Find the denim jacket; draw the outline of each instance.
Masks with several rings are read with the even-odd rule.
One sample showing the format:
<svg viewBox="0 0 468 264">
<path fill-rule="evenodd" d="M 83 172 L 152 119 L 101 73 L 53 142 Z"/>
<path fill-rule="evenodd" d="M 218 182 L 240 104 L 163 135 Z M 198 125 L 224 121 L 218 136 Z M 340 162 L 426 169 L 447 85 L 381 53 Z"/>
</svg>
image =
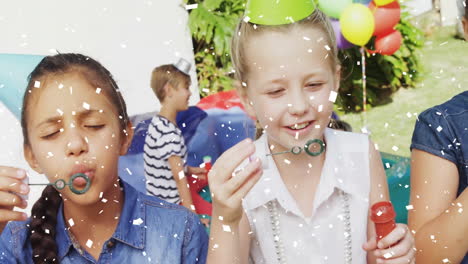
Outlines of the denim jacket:
<svg viewBox="0 0 468 264">
<path fill-rule="evenodd" d="M 450 100 L 440 105 L 431 108 L 421 113 L 416 124 L 412 139 L 411 149 L 418 149 L 424 151 L 452 162 L 457 166 L 459 177 L 459 184 L 457 193 L 457 197 L 463 192 L 468 185 L 468 90 L 457 95 Z M 468 264 L 468 252 L 461 263 L 462 264 Z M 445 175 L 439 175 L 442 177 Z"/>
<path fill-rule="evenodd" d="M 172 264 L 179 263 L 205 263 L 208 243 L 208 236 L 203 226 L 196 215 L 178 205 L 168 203 L 157 198 L 140 193 L 127 183 L 121 181 L 124 191 L 124 204 L 119 222 L 115 232 L 109 240 L 105 242 L 101 253 L 97 261 L 87 252 L 74 245 L 65 225 L 63 214 L 63 205 L 59 207 L 56 228 L 56 239 L 60 264 L 108 263 L 168 263 Z M 28 221 L 21 222 L 11 222 L 5 227 L 0 240 L 0 263 L 32 263 L 32 248 L 29 239 Z"/>
</svg>

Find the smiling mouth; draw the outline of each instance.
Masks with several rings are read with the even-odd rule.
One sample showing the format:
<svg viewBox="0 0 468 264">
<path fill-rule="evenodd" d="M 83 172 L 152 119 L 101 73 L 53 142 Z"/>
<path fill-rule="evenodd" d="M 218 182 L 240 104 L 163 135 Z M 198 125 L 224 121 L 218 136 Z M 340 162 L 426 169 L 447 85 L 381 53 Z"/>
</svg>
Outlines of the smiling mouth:
<svg viewBox="0 0 468 264">
<path fill-rule="evenodd" d="M 292 126 L 286 126 L 290 129 L 293 130 L 299 130 L 303 129 L 307 127 L 312 123 L 310 122 L 304 122 L 306 123 L 295 124 Z"/>
</svg>

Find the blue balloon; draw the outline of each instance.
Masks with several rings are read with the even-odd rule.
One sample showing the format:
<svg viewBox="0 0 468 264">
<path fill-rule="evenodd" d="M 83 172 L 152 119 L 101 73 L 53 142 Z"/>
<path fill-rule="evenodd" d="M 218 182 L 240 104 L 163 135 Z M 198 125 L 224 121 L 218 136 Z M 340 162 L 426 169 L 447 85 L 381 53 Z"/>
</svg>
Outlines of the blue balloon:
<svg viewBox="0 0 468 264">
<path fill-rule="evenodd" d="M 0 100 L 19 120 L 21 113 L 22 100 L 27 83 L 27 78 L 32 71 L 44 57 L 40 55 L 14 54 L 4 54 L 0 53 Z"/>
<path fill-rule="evenodd" d="M 371 1 L 372 0 L 353 0 L 354 3 L 358 3 L 368 6 Z"/>
</svg>

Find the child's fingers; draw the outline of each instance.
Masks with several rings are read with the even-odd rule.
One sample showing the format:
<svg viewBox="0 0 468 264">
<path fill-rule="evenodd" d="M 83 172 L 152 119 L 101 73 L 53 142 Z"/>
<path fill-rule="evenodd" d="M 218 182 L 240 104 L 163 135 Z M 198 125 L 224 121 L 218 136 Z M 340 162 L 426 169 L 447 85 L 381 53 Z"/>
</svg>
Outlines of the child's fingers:
<svg viewBox="0 0 468 264">
<path fill-rule="evenodd" d="M 381 250 L 378 250 L 374 251 L 374 255 L 378 257 L 382 257 L 388 259 L 392 259 L 402 257 L 408 255 L 409 252 L 413 250 L 413 243 L 411 239 L 407 238 L 406 238 L 402 240 L 397 244 L 389 248 Z"/>
<path fill-rule="evenodd" d="M 0 223 L 4 223 L 10 221 L 24 221 L 27 219 L 27 215 L 26 214 L 22 212 L 12 211 L 13 210 L 0 209 Z"/>
<path fill-rule="evenodd" d="M 249 174 L 250 178 L 248 178 L 245 182 L 229 199 L 231 202 L 235 202 L 240 201 L 244 198 L 251 189 L 258 181 L 261 177 L 263 171 L 260 167 L 254 174 Z"/>
<path fill-rule="evenodd" d="M 378 243 L 377 245 L 379 249 L 385 249 L 395 244 L 404 238 L 408 232 L 408 228 L 406 225 L 402 224 L 397 224 L 396 228 L 386 236 L 381 239 Z"/>
<path fill-rule="evenodd" d="M 231 194 L 238 190 L 240 186 L 242 186 L 246 181 L 248 179 L 260 168 L 260 159 L 256 158 L 254 161 L 250 162 L 247 166 L 237 173 L 233 174 L 232 178 L 227 181 L 224 185 L 224 186 L 229 194 Z"/>
<path fill-rule="evenodd" d="M 414 264 L 415 262 L 415 250 L 412 249 L 405 255 L 397 258 L 387 259 L 378 258 L 377 261 L 378 264 Z"/>
<path fill-rule="evenodd" d="M 25 208 L 25 201 L 19 196 L 15 194 L 6 192 L 0 192 L 0 208 L 12 209 L 13 205 L 14 206 L 22 208 Z"/>
<path fill-rule="evenodd" d="M 0 177 L 0 193 L 1 191 L 10 192 L 14 192 L 19 194 L 23 194 L 25 195 L 29 193 L 29 186 L 25 184 L 20 180 L 16 178 L 5 176 L 4 177 Z"/>
<path fill-rule="evenodd" d="M 209 174 L 210 181 L 214 180 L 216 181 L 225 182 L 231 175 L 231 174 L 246 158 L 254 153 L 255 149 L 251 139 L 246 139 L 224 152 L 217 160 Z"/>
<path fill-rule="evenodd" d="M 364 243 L 362 247 L 365 251 L 372 251 L 376 249 L 377 249 L 377 243 L 375 235 L 374 237 L 373 237 Z"/>
<path fill-rule="evenodd" d="M 5 176 L 13 178 L 16 178 L 21 180 L 25 178 L 26 177 L 26 173 L 24 170 L 12 167 L 2 166 L 0 166 L 0 176 Z"/>
</svg>

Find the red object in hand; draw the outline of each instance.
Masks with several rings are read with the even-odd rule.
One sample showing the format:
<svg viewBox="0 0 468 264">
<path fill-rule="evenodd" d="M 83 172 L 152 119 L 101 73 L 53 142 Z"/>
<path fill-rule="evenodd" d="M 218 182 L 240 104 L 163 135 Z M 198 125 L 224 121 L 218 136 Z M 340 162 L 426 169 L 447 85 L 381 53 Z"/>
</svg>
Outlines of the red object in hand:
<svg viewBox="0 0 468 264">
<path fill-rule="evenodd" d="M 374 222 L 377 235 L 377 243 L 381 239 L 386 236 L 396 227 L 395 220 L 396 214 L 392 205 L 391 202 L 383 201 L 384 202 L 379 202 L 372 205 L 371 210 L 371 220 Z"/>
<path fill-rule="evenodd" d="M 211 170 L 212 166 L 211 161 L 211 157 L 209 156 L 204 156 L 203 159 L 205 168 L 204 166 L 205 170 L 206 168 L 207 173 Z"/>
</svg>

